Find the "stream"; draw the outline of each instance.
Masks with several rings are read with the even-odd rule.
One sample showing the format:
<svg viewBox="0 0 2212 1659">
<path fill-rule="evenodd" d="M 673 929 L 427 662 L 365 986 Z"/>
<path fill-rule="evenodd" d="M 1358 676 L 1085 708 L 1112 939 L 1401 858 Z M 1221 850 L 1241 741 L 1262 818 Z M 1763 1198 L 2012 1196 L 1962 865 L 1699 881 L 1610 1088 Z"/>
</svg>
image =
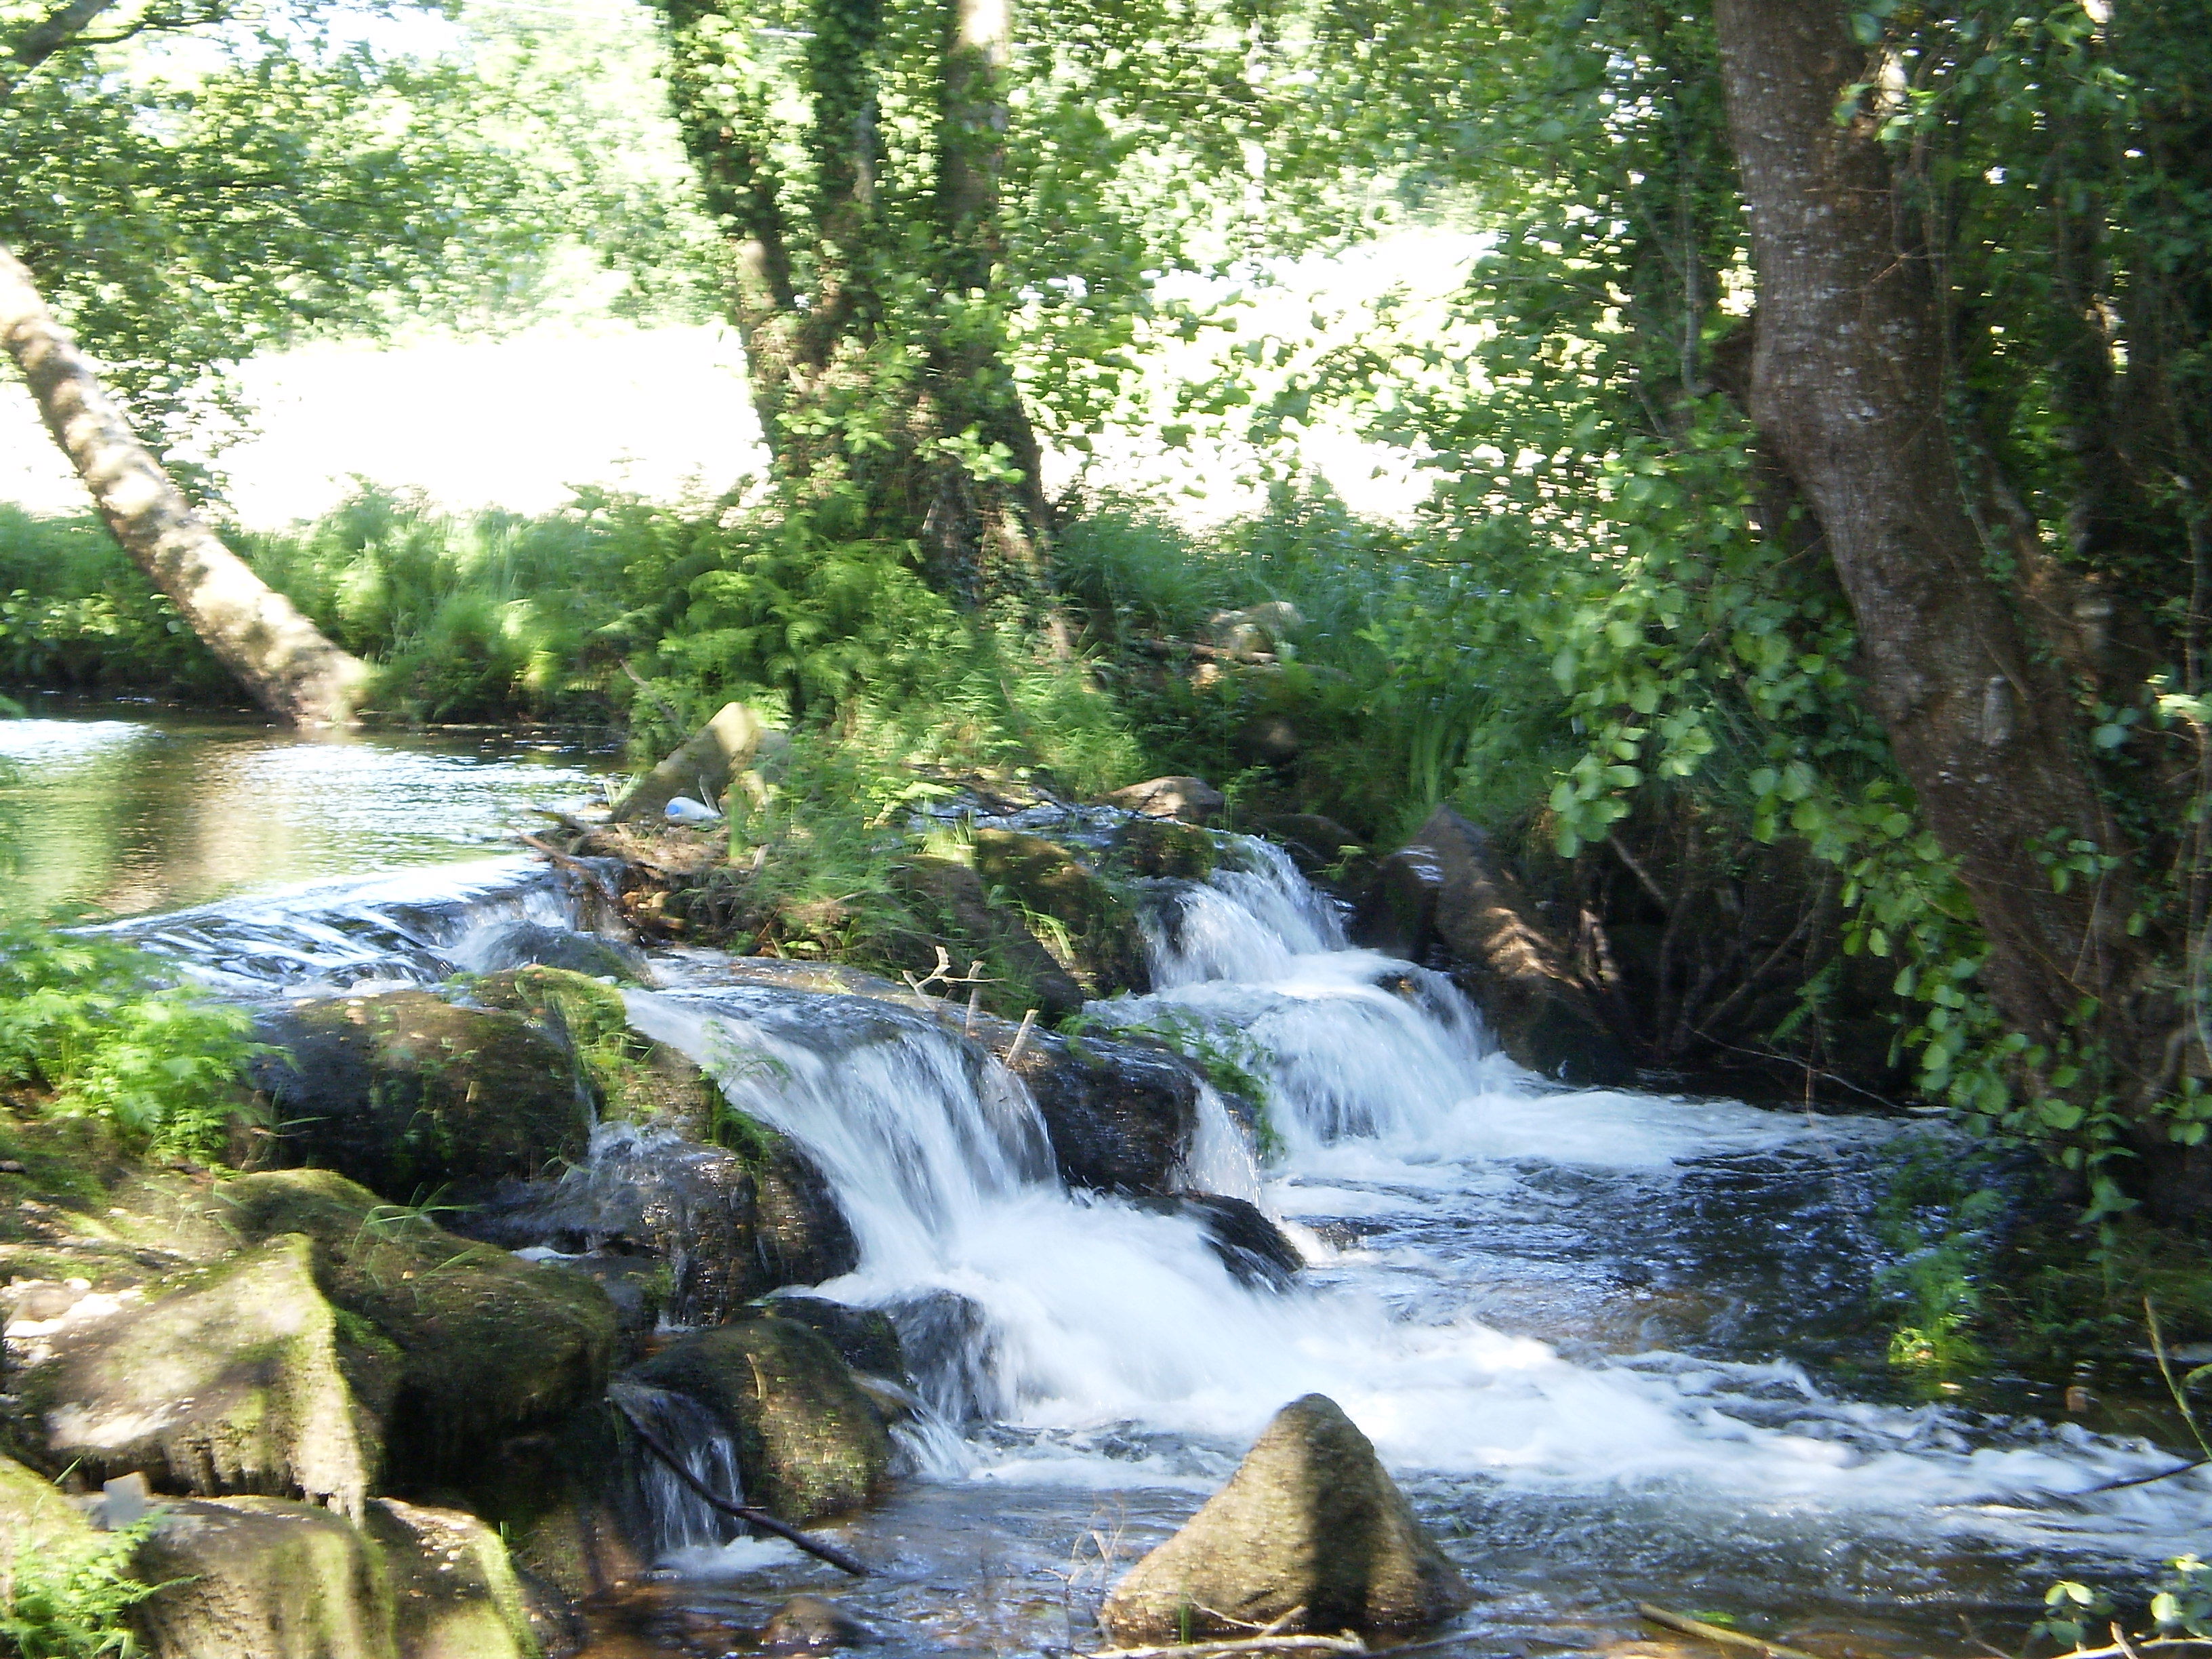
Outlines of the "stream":
<svg viewBox="0 0 2212 1659">
<path fill-rule="evenodd" d="M 1644 1638 L 1633 1602 L 1723 1612 L 1825 1655 L 1976 1653 L 1977 1633 L 2012 1647 L 2055 1577 L 2132 1577 L 2205 1539 L 2212 1484 L 2200 1474 L 2081 1498 L 2084 1488 L 2167 1467 L 2166 1453 L 1982 1399 L 1911 1402 L 1884 1383 L 1868 1290 L 1881 1253 L 1863 1223 L 1884 1146 L 1909 1124 L 1544 1084 L 1492 1050 L 1476 1012 L 1439 976 L 1346 945 L 1336 912 L 1273 849 L 1246 842 L 1210 881 L 1161 895 L 1154 918 L 1155 993 L 1093 1006 L 1101 1024 L 1175 1018 L 1247 1035 L 1269 1077 L 1273 1152 L 1266 1167 L 1211 1096 L 1186 1170 L 1192 1187 L 1253 1198 L 1283 1224 L 1310 1265 L 1287 1292 L 1234 1279 L 1190 1220 L 1064 1190 L 1023 1085 L 924 1011 L 738 981 L 711 951 L 655 952 L 658 989 L 629 994 L 632 1022 L 705 1064 L 735 1103 L 800 1141 L 824 1171 L 861 1244 L 859 1268 L 818 1293 L 894 1311 L 934 1418 L 904 1440 L 913 1474 L 877 1510 L 827 1530 L 878 1571 L 857 1583 L 775 1541 L 690 1542 L 648 1581 L 594 1610 L 592 1659 L 725 1655 L 796 1589 L 834 1595 L 880 1632 L 887 1655 L 1089 1650 L 1103 1588 L 1216 1490 L 1274 1410 L 1311 1389 L 1330 1394 L 1365 1431 L 1482 1599 L 1461 1624 L 1475 1654 L 1598 1650 Z M 115 925 L 220 987 L 264 996 L 437 978 L 471 963 L 474 944 L 514 920 L 573 923 L 574 896 L 532 861 L 481 856 L 501 823 L 589 789 L 597 759 L 579 748 L 381 738 L 321 750 L 224 728 L 123 738 L 84 719 L 0 724 L 0 754 L 36 757 L 14 801 L 28 868 L 77 872 L 40 889 L 153 913 Z M 152 744 L 180 775 L 259 777 L 212 791 L 222 810 L 141 803 L 134 832 L 65 847 L 58 795 L 96 796 L 113 746 Z M 981 1311 L 953 1340 L 922 1341 L 913 1313 L 950 1291 Z M 261 871 L 244 841 L 210 859 L 205 823 L 255 813 L 254 844 L 291 849 Z M 712 1538 L 684 1520 L 672 1490 L 670 1538 Z"/>
</svg>

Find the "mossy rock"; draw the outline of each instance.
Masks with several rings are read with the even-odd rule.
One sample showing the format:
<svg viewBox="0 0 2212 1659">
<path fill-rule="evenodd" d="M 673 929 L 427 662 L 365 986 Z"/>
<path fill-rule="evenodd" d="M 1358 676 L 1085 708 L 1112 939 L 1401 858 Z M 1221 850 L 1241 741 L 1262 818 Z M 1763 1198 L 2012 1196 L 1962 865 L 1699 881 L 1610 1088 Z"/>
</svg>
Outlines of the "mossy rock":
<svg viewBox="0 0 2212 1659">
<path fill-rule="evenodd" d="M 1105 866 L 1115 873 L 1135 878 L 1204 880 L 1218 866 L 1222 856 L 1220 842 L 1209 831 L 1196 825 L 1161 818 L 1139 818 L 1132 820 L 1115 832 L 1104 861 Z"/>
<path fill-rule="evenodd" d="M 632 1380 L 689 1395 L 720 1416 L 732 1433 L 748 1500 L 792 1522 L 799 1524 L 863 1505 L 882 1490 L 888 1477 L 891 1447 L 884 1421 L 830 1343 L 811 1328 L 793 1321 L 766 1317 L 688 1335 L 626 1376 Z"/>
<path fill-rule="evenodd" d="M 985 828 L 975 831 L 974 854 L 977 873 L 987 887 L 1003 891 L 1029 910 L 1053 919 L 1066 933 L 1070 969 L 1091 998 L 1151 988 L 1145 937 L 1135 909 L 1115 883 L 1063 845 L 1036 836 Z M 1142 822 L 1132 829 L 1182 830 L 1187 827 Z"/>
<path fill-rule="evenodd" d="M 526 1262 L 497 1248 L 447 1233 L 420 1213 L 380 1203 L 374 1194 L 328 1170 L 295 1170 L 241 1176 L 223 1188 L 234 1226 L 246 1238 L 297 1233 L 312 1241 L 312 1271 L 329 1301 L 395 1346 L 402 1359 L 390 1419 L 393 1467 L 403 1481 L 417 1483 L 465 1469 L 488 1449 L 488 1441 L 557 1421 L 604 1389 L 616 1336 L 616 1315 L 605 1291 L 591 1278 L 556 1265 Z"/>
<path fill-rule="evenodd" d="M 467 1512 L 379 1498 L 371 1503 L 364 1528 L 380 1553 L 392 1596 L 394 1632 L 401 1659 L 523 1659 L 538 1650 L 525 1598 L 505 1545 L 496 1533 Z"/>
<path fill-rule="evenodd" d="M 601 1116 L 605 1120 L 666 1125 L 695 1140 L 712 1138 L 720 1097 L 704 1072 L 681 1053 L 632 1031 L 621 992 L 583 974 L 553 967 L 532 966 L 486 975 L 471 983 L 469 995 L 484 1006 L 521 1014 L 545 1026 L 568 1045 L 599 1095 Z"/>
<path fill-rule="evenodd" d="M 246 1498 L 170 1504 L 159 1516 L 133 1566 L 139 1578 L 163 1586 L 137 1609 L 135 1621 L 160 1659 L 537 1659 L 538 1652 L 508 1554 L 497 1536 L 471 1515 L 379 1499 L 359 1527 L 331 1511 L 277 1499 Z"/>
<path fill-rule="evenodd" d="M 932 971 L 940 946 L 962 974 L 977 959 L 985 962 L 988 982 L 981 988 L 981 1003 L 994 1012 L 1018 1014 L 1035 1006 L 1054 1018 L 1079 1010 L 1085 999 L 1085 988 L 1036 937 L 1016 907 L 995 902 L 978 871 L 952 858 L 918 855 L 900 864 L 894 875 L 901 893 L 933 932 L 929 938 L 913 937 L 891 965 L 920 975 Z"/>
<path fill-rule="evenodd" d="M 454 1006 L 426 991 L 404 991 L 373 997 L 347 997 L 295 1005 L 264 1020 L 259 1036 L 284 1052 L 257 1065 L 254 1079 L 271 1097 L 283 1129 L 276 1161 L 332 1169 L 380 1192 L 407 1196 L 442 1189 L 479 1189 L 501 1178 L 532 1176 L 556 1161 L 580 1159 L 586 1151 L 592 1114 L 588 1086 L 568 1047 L 518 1013 Z"/>
<path fill-rule="evenodd" d="M 212 1267 L 155 1285 L 143 1304 L 65 1328 L 52 1339 L 52 1356 L 32 1366 L 16 1385 L 24 1446 L 39 1463 L 56 1470 L 73 1466 L 94 1482 L 142 1470 L 163 1491 L 204 1495 L 255 1493 L 303 1497 L 357 1514 L 375 1478 L 382 1449 L 381 1419 L 399 1370 L 392 1346 L 340 1317 L 317 1286 L 309 1239 L 287 1231 Z"/>
<path fill-rule="evenodd" d="M 90 1545 L 98 1535 L 88 1519 L 65 1494 L 42 1475 L 10 1458 L 0 1456 L 0 1575 L 26 1554 L 48 1555 Z"/>
</svg>

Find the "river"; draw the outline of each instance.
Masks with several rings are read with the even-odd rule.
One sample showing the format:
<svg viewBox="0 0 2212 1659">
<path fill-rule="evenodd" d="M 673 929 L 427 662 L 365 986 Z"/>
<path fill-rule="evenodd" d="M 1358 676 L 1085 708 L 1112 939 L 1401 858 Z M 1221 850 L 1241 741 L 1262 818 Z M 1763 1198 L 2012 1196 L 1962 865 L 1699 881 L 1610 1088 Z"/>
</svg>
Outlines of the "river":
<svg viewBox="0 0 2212 1659">
<path fill-rule="evenodd" d="M 892 1308 L 939 1290 L 968 1296 L 986 1316 L 971 1352 L 922 1382 L 940 1400 L 962 1391 L 981 1419 L 913 1441 L 916 1472 L 885 1504 L 836 1530 L 878 1573 L 855 1586 L 780 1544 L 749 1540 L 679 1552 L 653 1580 L 594 1610 L 594 1659 L 725 1654 L 795 1589 L 836 1595 L 881 1632 L 891 1656 L 1085 1649 L 1102 1586 L 1204 1501 L 1275 1408 L 1311 1389 L 1331 1394 L 1368 1434 L 1483 1599 L 1462 1625 L 1473 1653 L 1610 1650 L 1642 1638 L 1635 1601 L 1729 1613 L 1826 1656 L 1978 1653 L 1982 1635 L 2014 1645 L 2053 1578 L 2141 1574 L 2206 1536 L 2212 1485 L 2200 1475 L 2080 1497 L 2088 1488 L 2166 1467 L 2156 1448 L 2049 1419 L 2034 1397 L 1910 1400 L 1884 1378 L 1868 1289 L 1881 1253 L 1863 1224 L 1881 1158 L 1906 1123 L 1542 1084 L 1492 1051 L 1477 1018 L 1443 981 L 1345 945 L 1335 913 L 1279 859 L 1255 845 L 1163 908 L 1152 998 L 1096 1006 L 1105 1022 L 1175 1015 L 1245 1032 L 1267 1058 L 1278 1153 L 1262 1170 L 1218 1111 L 1193 1163 L 1206 1186 L 1252 1195 L 1283 1222 L 1311 1264 L 1287 1294 L 1232 1279 L 1188 1221 L 1062 1190 L 1036 1152 L 1041 1122 L 1022 1090 L 924 1013 L 732 982 L 709 952 L 660 958 L 660 988 L 631 995 L 634 1023 L 714 1068 L 732 1098 L 810 1148 L 861 1240 L 860 1267 L 823 1294 Z M 509 817 L 592 783 L 588 750 L 378 739 L 328 750 L 162 727 L 175 775 L 294 779 L 295 787 L 179 792 L 179 817 L 133 796 L 131 834 L 42 854 L 87 896 L 215 901 L 125 928 L 225 983 L 264 988 L 437 977 L 493 920 L 560 915 L 558 889 L 520 860 L 461 863 Z M 98 721 L 0 737 L 44 744 L 27 830 L 75 765 L 107 765 Z M 204 856 L 211 826 L 241 810 L 284 858 L 259 881 L 244 851 Z"/>
</svg>

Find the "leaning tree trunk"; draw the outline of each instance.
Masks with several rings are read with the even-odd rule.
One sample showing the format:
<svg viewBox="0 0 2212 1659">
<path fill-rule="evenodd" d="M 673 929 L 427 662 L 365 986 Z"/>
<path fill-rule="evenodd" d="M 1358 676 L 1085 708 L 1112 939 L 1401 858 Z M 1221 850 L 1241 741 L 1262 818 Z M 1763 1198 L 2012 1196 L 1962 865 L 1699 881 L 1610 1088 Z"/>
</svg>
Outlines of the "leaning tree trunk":
<svg viewBox="0 0 2212 1659">
<path fill-rule="evenodd" d="M 2083 842 L 2108 854 L 2125 852 L 2094 785 L 2064 677 L 2032 641 L 1990 569 L 1945 425 L 1943 341 L 1925 265 L 1901 252 L 1893 229 L 1892 180 L 1873 115 L 1836 120 L 1845 88 L 1869 79 L 1866 49 L 1853 46 L 1840 0 L 1717 0 L 1716 16 L 1731 131 L 1747 204 L 1759 298 L 1751 411 L 1810 500 L 1857 621 L 1868 693 L 1940 845 L 1956 860 L 1991 946 L 1984 981 L 2010 1024 L 2039 1041 L 2055 1035 L 2085 996 L 2100 1000 L 2102 1033 L 2142 1094 L 2156 1092 L 2160 1068 L 2146 1043 L 2118 1029 L 2144 955 L 2122 927 L 2129 907 L 2124 870 L 2055 891 L 2050 860 Z"/>
<path fill-rule="evenodd" d="M 137 437 L 100 385 L 90 362 L 46 307 L 28 270 L 7 249 L 0 246 L 0 340 L 27 381 L 49 429 L 79 474 L 118 544 L 177 608 L 197 635 L 265 710 L 301 726 L 348 722 L 366 665 L 331 642 L 219 540 Z"/>
</svg>

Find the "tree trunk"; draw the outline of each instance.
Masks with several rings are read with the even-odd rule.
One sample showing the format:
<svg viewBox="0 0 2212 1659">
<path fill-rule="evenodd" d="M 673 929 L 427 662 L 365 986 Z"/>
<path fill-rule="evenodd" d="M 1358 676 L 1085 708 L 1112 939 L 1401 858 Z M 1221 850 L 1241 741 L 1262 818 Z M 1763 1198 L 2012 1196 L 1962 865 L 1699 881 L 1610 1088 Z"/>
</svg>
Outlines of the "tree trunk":
<svg viewBox="0 0 2212 1659">
<path fill-rule="evenodd" d="M 1003 250 L 997 226 L 1008 117 L 1002 82 L 1012 48 L 1012 0 L 953 0 L 948 9 L 943 77 L 939 193 L 945 252 L 940 301 L 945 313 L 933 359 L 934 423 L 947 438 L 969 437 L 984 452 L 1002 451 L 1011 476 L 980 477 L 954 454 L 941 452 L 929 460 L 923 541 L 940 585 L 975 599 L 1006 592 L 1032 592 L 1042 586 L 1049 509 L 1042 489 L 1041 451 L 1018 388 L 1006 366 L 1004 326 L 992 299 Z"/>
<path fill-rule="evenodd" d="M 1747 204 L 1759 298 L 1751 412 L 1813 504 L 1859 626 L 1862 672 L 1897 759 L 1941 845 L 1958 863 L 1991 947 L 1984 981 L 2010 1024 L 2041 1041 L 2054 1036 L 2084 996 L 2100 999 L 2102 1026 L 2124 1066 L 2146 1050 L 2117 1030 L 2145 955 L 2123 929 L 2130 905 L 2124 867 L 2055 892 L 2050 862 L 2081 842 L 2106 854 L 2126 851 L 2095 789 L 2063 675 L 2033 644 L 1995 575 L 1945 428 L 1945 351 L 1927 270 L 1898 246 L 1889 170 L 1872 114 L 1834 118 L 1845 89 L 1873 77 L 1838 0 L 1717 0 L 1716 16 L 1732 135 Z M 2159 1091 L 2154 1064 L 2134 1079 L 2136 1099 Z"/>
<path fill-rule="evenodd" d="M 331 642 L 281 594 L 270 588 L 206 526 L 155 459 L 139 444 L 124 416 L 102 389 L 91 364 L 46 307 L 28 270 L 8 249 L 0 246 L 0 338 L 30 386 L 47 427 L 79 474 L 118 544 L 176 606 L 192 629 L 264 709 L 302 726 L 348 722 L 366 665 Z"/>
</svg>

